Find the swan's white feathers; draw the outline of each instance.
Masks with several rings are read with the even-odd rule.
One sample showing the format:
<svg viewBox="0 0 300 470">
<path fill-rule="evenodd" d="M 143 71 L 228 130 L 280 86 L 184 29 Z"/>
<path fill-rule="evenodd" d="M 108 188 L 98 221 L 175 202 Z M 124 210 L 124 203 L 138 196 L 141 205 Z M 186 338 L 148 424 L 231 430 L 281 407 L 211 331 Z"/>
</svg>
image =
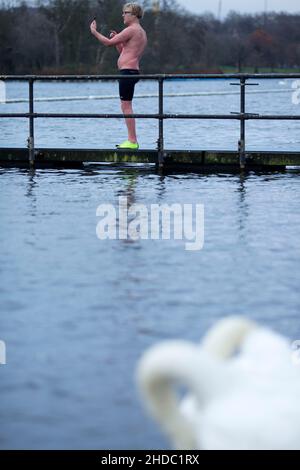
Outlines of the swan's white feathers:
<svg viewBox="0 0 300 470">
<path fill-rule="evenodd" d="M 161 424 L 177 448 L 230 449 L 300 449 L 300 369 L 294 365 L 291 359 L 291 350 L 289 342 L 282 336 L 242 318 L 232 317 L 219 322 L 204 338 L 203 342 L 198 346 L 182 341 L 165 342 L 150 349 L 140 361 L 137 374 L 139 386 L 150 411 Z M 184 383 L 191 392 L 178 406 L 173 384 Z M 238 348 L 240 353 L 230 357 Z"/>
</svg>

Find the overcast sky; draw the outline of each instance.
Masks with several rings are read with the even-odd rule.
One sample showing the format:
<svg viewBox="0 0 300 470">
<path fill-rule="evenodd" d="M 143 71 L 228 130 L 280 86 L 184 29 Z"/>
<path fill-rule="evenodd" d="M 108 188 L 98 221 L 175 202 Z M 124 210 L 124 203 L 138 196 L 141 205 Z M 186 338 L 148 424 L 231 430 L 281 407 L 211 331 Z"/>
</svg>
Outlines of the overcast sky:
<svg viewBox="0 0 300 470">
<path fill-rule="evenodd" d="M 224 18 L 231 9 L 242 13 L 252 13 L 261 12 L 265 10 L 270 11 L 283 11 L 291 13 L 300 13 L 300 0 L 252 0 L 248 1 L 234 0 L 176 0 L 178 4 L 192 12 L 199 13 L 210 12 L 219 17 L 219 13 L 221 10 L 221 18 Z M 4 0 L 5 3 L 13 4 L 17 5 L 21 3 L 21 0 Z M 35 4 L 35 0 L 24 0 L 29 4 Z M 139 0 L 132 0 L 135 1 Z"/>
<path fill-rule="evenodd" d="M 266 5 L 268 11 L 285 11 L 291 13 L 300 12 L 300 0 L 252 0 L 248 2 L 239 0 L 221 0 L 221 16 L 225 17 L 230 10 L 234 10 L 243 13 L 252 13 L 264 11 Z M 208 11 L 213 13 L 218 16 L 220 0 L 177 0 L 177 2 L 189 10 L 196 13 L 201 13 Z"/>
</svg>

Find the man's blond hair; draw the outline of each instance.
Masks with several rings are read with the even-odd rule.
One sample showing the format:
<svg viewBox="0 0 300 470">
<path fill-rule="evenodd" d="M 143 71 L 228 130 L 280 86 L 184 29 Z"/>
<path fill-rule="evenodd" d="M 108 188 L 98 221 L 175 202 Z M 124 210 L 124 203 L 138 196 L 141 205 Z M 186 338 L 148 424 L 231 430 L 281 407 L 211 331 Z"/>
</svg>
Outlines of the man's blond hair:
<svg viewBox="0 0 300 470">
<path fill-rule="evenodd" d="M 142 18 L 144 13 L 142 8 L 139 4 L 135 3 L 126 3 L 123 8 L 123 10 L 128 9 L 126 8 L 131 8 L 131 13 L 139 19 L 141 19 Z"/>
</svg>

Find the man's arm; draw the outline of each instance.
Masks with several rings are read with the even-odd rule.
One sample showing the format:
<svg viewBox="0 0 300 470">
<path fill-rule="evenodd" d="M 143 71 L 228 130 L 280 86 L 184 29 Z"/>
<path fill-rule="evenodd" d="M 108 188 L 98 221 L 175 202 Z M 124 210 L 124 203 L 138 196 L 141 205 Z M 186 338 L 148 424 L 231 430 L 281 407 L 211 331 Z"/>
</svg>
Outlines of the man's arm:
<svg viewBox="0 0 300 470">
<path fill-rule="evenodd" d="M 117 44 L 116 47 L 117 51 L 121 54 L 124 46 L 122 42 L 121 44 Z M 115 31 L 111 31 L 110 35 L 110 39 L 111 38 L 115 37 L 118 33 Z"/>
<path fill-rule="evenodd" d="M 91 32 L 100 42 L 106 46 L 115 46 L 120 45 L 126 42 L 132 37 L 133 31 L 128 27 L 118 34 L 117 33 L 114 37 L 110 39 L 106 37 L 97 31 L 97 26 L 95 21 L 93 21 L 90 27 Z"/>
</svg>

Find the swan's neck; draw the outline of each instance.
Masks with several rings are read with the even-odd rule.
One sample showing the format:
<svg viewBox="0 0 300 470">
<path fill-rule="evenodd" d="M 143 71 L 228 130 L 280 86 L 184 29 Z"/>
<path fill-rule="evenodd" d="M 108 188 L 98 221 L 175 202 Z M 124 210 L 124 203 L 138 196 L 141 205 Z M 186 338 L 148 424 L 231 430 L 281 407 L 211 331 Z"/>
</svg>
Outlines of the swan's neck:
<svg viewBox="0 0 300 470">
<path fill-rule="evenodd" d="M 257 325 L 253 322 L 243 317 L 236 317 L 232 316 L 224 319 L 218 322 L 203 338 L 201 345 L 205 351 L 213 356 L 213 357 L 226 359 L 233 355 L 242 345 L 249 334 L 255 329 L 257 329 Z"/>
<path fill-rule="evenodd" d="M 146 353 L 139 365 L 138 372 L 139 385 L 151 413 L 161 424 L 165 431 L 171 438 L 178 449 L 191 449 L 199 447 L 194 423 L 185 416 L 179 406 L 175 385 L 182 385 L 188 388 L 191 392 L 199 409 L 204 406 L 205 402 L 211 398 L 217 390 L 220 382 L 219 367 L 214 360 L 204 353 L 197 347 L 189 343 L 178 341 L 171 341 L 155 347 Z"/>
</svg>

